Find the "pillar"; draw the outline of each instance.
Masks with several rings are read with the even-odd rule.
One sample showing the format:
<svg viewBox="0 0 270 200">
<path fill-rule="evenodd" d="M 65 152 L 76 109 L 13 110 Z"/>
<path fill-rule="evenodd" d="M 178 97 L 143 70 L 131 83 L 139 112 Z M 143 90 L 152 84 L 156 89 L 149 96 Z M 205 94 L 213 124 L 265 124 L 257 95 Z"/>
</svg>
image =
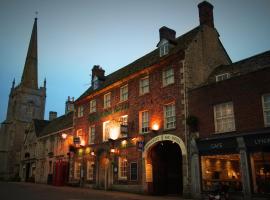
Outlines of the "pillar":
<svg viewBox="0 0 270 200">
<path fill-rule="evenodd" d="M 240 168 L 242 181 L 242 185 L 243 191 L 244 199 L 248 199 L 247 200 L 251 199 L 251 187 L 250 172 L 248 164 L 248 160 L 246 148 L 245 144 L 244 139 L 243 137 L 238 137 L 237 139 L 240 156 Z"/>
</svg>

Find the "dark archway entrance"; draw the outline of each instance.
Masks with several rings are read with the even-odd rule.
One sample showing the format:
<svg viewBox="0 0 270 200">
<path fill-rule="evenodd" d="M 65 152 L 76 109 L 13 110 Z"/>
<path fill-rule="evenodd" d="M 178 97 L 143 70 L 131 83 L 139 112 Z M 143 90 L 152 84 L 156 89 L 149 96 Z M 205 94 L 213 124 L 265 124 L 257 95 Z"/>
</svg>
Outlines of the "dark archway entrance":
<svg viewBox="0 0 270 200">
<path fill-rule="evenodd" d="M 182 153 L 179 145 L 170 141 L 161 141 L 151 149 L 149 153 L 149 157 L 151 161 L 153 170 L 153 181 L 152 186 L 153 194 L 159 195 L 182 194 L 183 189 L 182 170 Z"/>
</svg>

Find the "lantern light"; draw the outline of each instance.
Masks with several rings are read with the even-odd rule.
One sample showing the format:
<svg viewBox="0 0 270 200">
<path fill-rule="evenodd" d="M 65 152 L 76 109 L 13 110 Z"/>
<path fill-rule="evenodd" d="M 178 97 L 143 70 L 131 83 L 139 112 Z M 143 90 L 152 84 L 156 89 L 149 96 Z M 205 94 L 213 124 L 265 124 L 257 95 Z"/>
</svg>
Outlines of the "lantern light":
<svg viewBox="0 0 270 200">
<path fill-rule="evenodd" d="M 62 133 L 61 136 L 64 140 L 65 139 L 67 138 L 67 134 L 66 133 Z"/>
<path fill-rule="evenodd" d="M 156 123 L 155 122 L 152 126 L 152 130 L 154 131 L 158 131 L 159 129 L 159 125 Z"/>
</svg>

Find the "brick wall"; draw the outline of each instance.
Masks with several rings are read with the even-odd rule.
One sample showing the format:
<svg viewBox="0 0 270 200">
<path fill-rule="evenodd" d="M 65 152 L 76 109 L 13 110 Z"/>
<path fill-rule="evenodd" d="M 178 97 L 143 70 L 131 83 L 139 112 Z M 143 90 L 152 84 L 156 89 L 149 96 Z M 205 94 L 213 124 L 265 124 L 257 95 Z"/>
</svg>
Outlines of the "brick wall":
<svg viewBox="0 0 270 200">
<path fill-rule="evenodd" d="M 189 91 L 189 114 L 198 117 L 199 121 L 199 129 L 200 137 L 206 137 L 210 135 L 215 132 L 214 119 L 214 114 L 213 105 L 221 103 L 231 101 L 233 102 L 235 120 L 236 132 L 242 132 L 255 130 L 264 128 L 264 122 L 262 106 L 262 95 L 270 92 L 270 68 L 265 69 L 237 77 L 233 77 L 230 79 L 205 86 Z"/>
</svg>

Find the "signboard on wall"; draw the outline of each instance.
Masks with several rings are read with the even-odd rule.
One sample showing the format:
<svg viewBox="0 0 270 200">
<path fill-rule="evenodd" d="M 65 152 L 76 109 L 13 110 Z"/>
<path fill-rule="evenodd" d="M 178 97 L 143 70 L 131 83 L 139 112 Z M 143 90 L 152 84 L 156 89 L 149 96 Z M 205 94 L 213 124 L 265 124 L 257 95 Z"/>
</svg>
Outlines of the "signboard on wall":
<svg viewBox="0 0 270 200">
<path fill-rule="evenodd" d="M 153 182 L 153 175 L 152 168 L 152 164 L 146 164 L 146 182 Z"/>
<path fill-rule="evenodd" d="M 73 137 L 73 143 L 76 144 L 80 144 L 80 137 Z"/>
</svg>

